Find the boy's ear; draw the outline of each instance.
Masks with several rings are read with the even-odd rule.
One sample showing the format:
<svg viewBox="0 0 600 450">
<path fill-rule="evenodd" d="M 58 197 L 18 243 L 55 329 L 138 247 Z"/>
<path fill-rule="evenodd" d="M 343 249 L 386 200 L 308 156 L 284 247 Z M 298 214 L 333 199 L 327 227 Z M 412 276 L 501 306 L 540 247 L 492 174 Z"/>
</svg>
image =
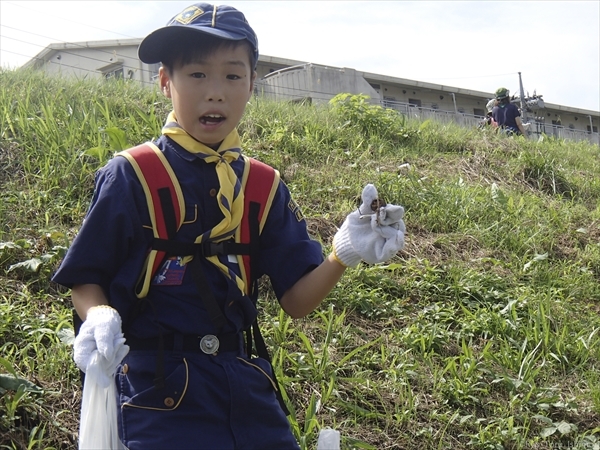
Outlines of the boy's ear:
<svg viewBox="0 0 600 450">
<path fill-rule="evenodd" d="M 169 75 L 167 71 L 164 67 L 160 67 L 158 75 L 159 75 L 159 80 L 161 92 L 168 98 L 171 98 L 170 85 L 171 83 Z"/>
</svg>

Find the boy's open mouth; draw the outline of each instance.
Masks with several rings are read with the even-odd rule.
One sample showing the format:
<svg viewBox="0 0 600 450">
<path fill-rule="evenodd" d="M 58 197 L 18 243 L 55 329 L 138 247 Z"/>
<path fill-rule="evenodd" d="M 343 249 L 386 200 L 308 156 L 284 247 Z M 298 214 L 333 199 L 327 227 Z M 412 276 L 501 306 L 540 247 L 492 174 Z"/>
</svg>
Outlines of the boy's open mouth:
<svg viewBox="0 0 600 450">
<path fill-rule="evenodd" d="M 217 124 L 225 120 L 225 117 L 222 116 L 218 114 L 208 114 L 201 117 L 200 118 L 200 122 L 203 124 L 208 125 Z"/>
</svg>

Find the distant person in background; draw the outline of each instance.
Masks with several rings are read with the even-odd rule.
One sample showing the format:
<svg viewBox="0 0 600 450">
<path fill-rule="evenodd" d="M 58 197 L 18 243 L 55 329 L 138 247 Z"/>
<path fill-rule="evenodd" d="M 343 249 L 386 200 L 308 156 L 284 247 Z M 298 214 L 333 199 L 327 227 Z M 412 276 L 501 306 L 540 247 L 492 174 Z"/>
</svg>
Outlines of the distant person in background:
<svg viewBox="0 0 600 450">
<path fill-rule="evenodd" d="M 510 102 L 509 94 L 509 90 L 505 88 L 500 88 L 496 90 L 495 95 L 497 105 L 493 107 L 492 113 L 492 117 L 499 128 L 509 134 L 514 134 L 526 136 L 527 134 L 521 119 L 521 114 L 517 106 Z"/>
<path fill-rule="evenodd" d="M 497 104 L 497 99 L 491 99 L 486 105 L 487 112 L 486 116 L 480 123 L 479 128 L 484 129 L 488 127 L 497 128 L 498 126 L 492 115 L 493 109 Z"/>
</svg>

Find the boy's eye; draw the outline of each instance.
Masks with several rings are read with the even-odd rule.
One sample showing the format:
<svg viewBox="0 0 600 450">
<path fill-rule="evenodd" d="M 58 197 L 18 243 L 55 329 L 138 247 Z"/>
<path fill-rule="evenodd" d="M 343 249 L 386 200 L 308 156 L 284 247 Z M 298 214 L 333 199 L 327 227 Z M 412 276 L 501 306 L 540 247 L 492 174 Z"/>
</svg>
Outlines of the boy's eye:
<svg viewBox="0 0 600 450">
<path fill-rule="evenodd" d="M 191 74 L 191 77 L 196 78 L 204 78 L 207 76 L 203 73 L 199 72 L 195 72 Z"/>
<path fill-rule="evenodd" d="M 229 74 L 231 75 L 227 75 L 227 79 L 234 80 L 240 79 L 241 77 L 237 75 L 233 74 Z"/>
</svg>

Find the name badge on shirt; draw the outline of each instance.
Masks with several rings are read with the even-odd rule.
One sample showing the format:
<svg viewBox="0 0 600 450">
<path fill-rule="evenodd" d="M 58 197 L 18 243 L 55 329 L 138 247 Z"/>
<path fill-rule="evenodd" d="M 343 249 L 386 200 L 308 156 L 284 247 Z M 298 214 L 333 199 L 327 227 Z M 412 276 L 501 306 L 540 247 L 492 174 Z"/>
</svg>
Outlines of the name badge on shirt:
<svg viewBox="0 0 600 450">
<path fill-rule="evenodd" d="M 185 271 L 187 266 L 182 263 L 182 257 L 173 257 L 166 260 L 165 261 L 153 279 L 152 285 L 165 286 L 177 286 L 182 284 Z"/>
</svg>

